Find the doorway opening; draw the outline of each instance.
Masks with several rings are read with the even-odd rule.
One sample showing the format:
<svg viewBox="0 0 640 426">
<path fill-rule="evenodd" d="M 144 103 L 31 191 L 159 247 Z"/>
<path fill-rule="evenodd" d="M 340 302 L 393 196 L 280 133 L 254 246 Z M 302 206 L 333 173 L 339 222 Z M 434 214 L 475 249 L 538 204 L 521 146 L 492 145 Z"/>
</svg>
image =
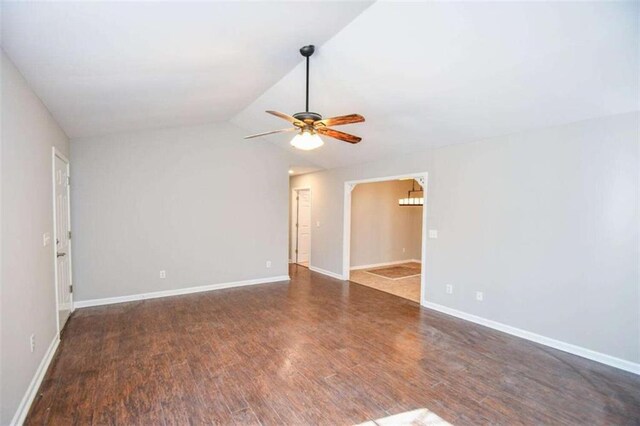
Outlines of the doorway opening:
<svg viewBox="0 0 640 426">
<path fill-rule="evenodd" d="M 311 250 L 311 192 L 310 188 L 295 188 L 292 195 L 293 199 L 292 224 L 292 248 L 291 250 L 293 263 L 308 268 L 310 264 Z"/>
<path fill-rule="evenodd" d="M 426 191 L 427 173 L 387 177 L 348 182 L 345 184 L 343 262 L 343 278 L 347 280 L 393 294 L 422 304 L 425 300 L 426 219 L 427 215 Z"/>
<path fill-rule="evenodd" d="M 53 253 L 54 258 L 55 290 L 58 335 L 62 331 L 73 310 L 73 297 L 71 255 L 70 204 L 70 197 L 69 160 L 53 147 L 52 163 L 53 177 L 53 216 L 54 227 L 53 238 L 55 249 Z"/>
</svg>

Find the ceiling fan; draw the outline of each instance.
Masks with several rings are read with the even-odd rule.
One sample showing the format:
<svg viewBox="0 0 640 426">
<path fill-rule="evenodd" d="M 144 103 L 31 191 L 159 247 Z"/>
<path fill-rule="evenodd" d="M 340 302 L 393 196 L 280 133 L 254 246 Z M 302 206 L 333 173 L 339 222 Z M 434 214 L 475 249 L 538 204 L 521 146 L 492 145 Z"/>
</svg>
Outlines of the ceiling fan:
<svg viewBox="0 0 640 426">
<path fill-rule="evenodd" d="M 292 123 L 294 127 L 246 136 L 245 139 L 253 138 L 272 134 L 296 131 L 299 133 L 291 140 L 291 145 L 298 149 L 307 150 L 315 149 L 323 145 L 324 141 L 320 138 L 318 134 L 326 136 L 350 143 L 355 144 L 361 141 L 360 137 L 329 128 L 335 126 L 363 122 L 365 121 L 364 117 L 358 114 L 353 114 L 323 119 L 321 115 L 317 113 L 309 111 L 309 57 L 314 53 L 315 49 L 314 45 L 309 45 L 301 48 L 300 52 L 306 59 L 306 105 L 305 112 L 300 112 L 293 114 L 293 116 L 277 111 L 265 111 L 268 113 Z"/>
</svg>

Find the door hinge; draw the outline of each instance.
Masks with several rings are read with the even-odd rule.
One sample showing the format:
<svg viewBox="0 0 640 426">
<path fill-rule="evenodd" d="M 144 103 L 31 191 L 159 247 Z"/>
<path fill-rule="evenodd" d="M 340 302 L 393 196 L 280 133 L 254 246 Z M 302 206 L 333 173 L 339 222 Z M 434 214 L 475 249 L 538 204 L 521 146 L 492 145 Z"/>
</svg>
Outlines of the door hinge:
<svg viewBox="0 0 640 426">
<path fill-rule="evenodd" d="M 73 293 L 73 287 L 71 284 L 69 287 L 69 292 L 72 293 Z"/>
<path fill-rule="evenodd" d="M 68 239 L 71 239 L 72 237 L 72 232 L 70 231 L 68 231 Z"/>
<path fill-rule="evenodd" d="M 295 249 L 295 253 L 298 253 L 298 249 Z"/>
<path fill-rule="evenodd" d="M 298 197 L 297 195 L 296 200 L 299 200 L 299 196 Z"/>
<path fill-rule="evenodd" d="M 297 229 L 299 225 L 299 224 L 297 222 L 295 225 Z"/>
</svg>

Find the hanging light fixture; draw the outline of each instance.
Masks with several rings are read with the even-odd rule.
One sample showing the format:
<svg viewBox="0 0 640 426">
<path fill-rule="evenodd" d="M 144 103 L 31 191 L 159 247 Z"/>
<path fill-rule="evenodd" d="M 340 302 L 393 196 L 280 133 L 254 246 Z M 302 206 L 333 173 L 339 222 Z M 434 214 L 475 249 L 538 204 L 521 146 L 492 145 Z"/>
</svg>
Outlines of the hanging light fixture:
<svg viewBox="0 0 640 426">
<path fill-rule="evenodd" d="M 306 129 L 304 129 L 291 140 L 291 145 L 296 148 L 303 150 L 312 150 L 321 147 L 325 142 L 314 132 L 309 131 Z"/>
<path fill-rule="evenodd" d="M 412 182 L 412 189 L 408 191 L 408 197 L 399 199 L 399 206 L 424 206 L 424 191 L 422 187 L 419 187 L 417 190 L 415 187 L 415 178 Z M 412 197 L 412 193 L 416 193 L 417 192 L 422 192 L 423 197 L 416 197 L 415 194 Z"/>
</svg>

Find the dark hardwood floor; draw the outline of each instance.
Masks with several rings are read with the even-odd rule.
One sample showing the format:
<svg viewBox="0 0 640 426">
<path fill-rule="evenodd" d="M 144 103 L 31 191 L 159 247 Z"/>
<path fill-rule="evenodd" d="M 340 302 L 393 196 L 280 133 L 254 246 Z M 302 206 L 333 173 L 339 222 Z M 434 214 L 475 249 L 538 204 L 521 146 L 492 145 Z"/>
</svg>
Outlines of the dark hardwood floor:
<svg viewBox="0 0 640 426">
<path fill-rule="evenodd" d="M 60 346 L 29 415 L 26 424 L 148 424 L 355 424 L 419 408 L 428 409 L 452 424 L 581 424 L 640 424 L 640 377 L 419 307 L 416 303 L 357 284 L 346 284 L 292 265 L 292 283 L 277 283 L 77 310 L 69 322 Z"/>
</svg>

